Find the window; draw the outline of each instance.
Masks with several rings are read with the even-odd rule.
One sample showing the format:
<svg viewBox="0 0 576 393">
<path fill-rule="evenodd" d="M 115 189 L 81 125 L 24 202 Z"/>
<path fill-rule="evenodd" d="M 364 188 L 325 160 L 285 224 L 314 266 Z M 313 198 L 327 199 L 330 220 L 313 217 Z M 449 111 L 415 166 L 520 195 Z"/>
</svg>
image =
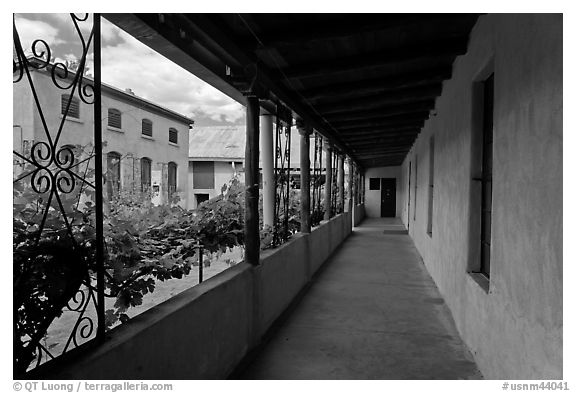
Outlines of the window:
<svg viewBox="0 0 576 393">
<path fill-rule="evenodd" d="M 197 161 L 193 163 L 193 187 L 196 189 L 215 189 L 214 180 L 214 161 Z"/>
<path fill-rule="evenodd" d="M 107 170 L 106 175 L 108 196 L 110 200 L 114 195 L 117 195 L 120 190 L 121 170 L 120 165 L 121 159 L 121 155 L 116 152 L 109 152 L 107 155 Z"/>
<path fill-rule="evenodd" d="M 178 131 L 174 128 L 170 128 L 169 131 L 169 142 L 176 144 L 178 144 Z"/>
<path fill-rule="evenodd" d="M 411 171 L 412 166 L 412 162 L 410 160 L 408 170 L 408 193 L 407 212 L 407 226 L 409 231 L 410 225 L 410 215 L 411 195 L 411 177 L 412 169 Z"/>
<path fill-rule="evenodd" d="M 195 194 L 196 200 L 196 206 L 198 206 L 202 203 L 208 200 L 209 200 L 209 194 Z"/>
<path fill-rule="evenodd" d="M 108 126 L 120 129 L 122 128 L 121 116 L 121 112 L 117 109 L 113 108 L 109 108 L 111 109 L 108 109 Z"/>
<path fill-rule="evenodd" d="M 147 193 L 150 191 L 151 183 L 151 173 L 152 163 L 151 159 L 145 157 L 141 159 L 141 164 L 140 168 L 141 174 L 141 191 Z"/>
<path fill-rule="evenodd" d="M 142 122 L 142 135 L 143 135 L 151 137 L 153 136 L 153 122 L 147 119 L 143 119 Z"/>
<path fill-rule="evenodd" d="M 418 178 L 417 176 L 418 172 L 417 159 L 417 155 L 415 155 L 414 162 L 414 178 L 415 176 L 414 183 L 414 201 L 413 218 L 414 222 L 416 219 L 417 197 L 417 190 Z"/>
<path fill-rule="evenodd" d="M 488 277 L 490 276 L 491 246 L 492 185 L 493 145 L 493 122 L 494 100 L 494 74 L 491 74 L 483 83 L 482 136 L 481 169 L 481 210 L 480 233 L 480 261 L 479 272 Z"/>
<path fill-rule="evenodd" d="M 176 191 L 177 187 L 177 164 L 173 162 L 169 162 L 168 165 L 168 197 L 171 198 L 173 197 Z"/>
<path fill-rule="evenodd" d="M 428 204 L 428 214 L 427 233 L 432 236 L 433 216 L 433 206 L 434 184 L 434 136 L 431 136 L 430 140 L 429 151 L 429 181 Z"/>
<path fill-rule="evenodd" d="M 380 178 L 370 178 L 369 181 L 369 190 L 380 190 Z"/>
<path fill-rule="evenodd" d="M 70 95 L 65 94 L 61 96 L 61 114 L 73 118 L 80 119 L 80 103 L 78 98 L 72 96 L 69 108 L 68 108 L 68 103 L 70 99 Z"/>
</svg>

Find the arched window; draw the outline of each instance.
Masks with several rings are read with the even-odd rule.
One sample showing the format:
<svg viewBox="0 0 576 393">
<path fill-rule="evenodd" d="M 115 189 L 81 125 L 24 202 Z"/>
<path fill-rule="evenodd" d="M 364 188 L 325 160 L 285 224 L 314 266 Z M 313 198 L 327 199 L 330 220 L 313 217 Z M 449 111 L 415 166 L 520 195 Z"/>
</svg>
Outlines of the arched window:
<svg viewBox="0 0 576 393">
<path fill-rule="evenodd" d="M 173 197 L 176 191 L 177 185 L 177 164 L 173 162 L 169 162 L 168 165 L 168 194 L 169 198 Z"/>
<path fill-rule="evenodd" d="M 122 117 L 121 112 L 117 109 L 113 108 L 109 108 L 108 111 L 108 126 L 120 129 L 122 128 Z"/>
<path fill-rule="evenodd" d="M 141 159 L 141 165 L 140 169 L 141 173 L 141 191 L 145 193 L 149 192 L 151 188 L 151 176 L 152 160 L 146 157 Z"/>
<path fill-rule="evenodd" d="M 169 142 L 176 144 L 178 144 L 178 130 L 177 130 L 174 128 L 169 128 Z"/>
<path fill-rule="evenodd" d="M 143 119 L 142 122 L 142 135 L 148 136 L 151 137 L 153 136 L 153 124 L 151 120 L 147 119 Z"/>
<path fill-rule="evenodd" d="M 107 168 L 106 175 L 108 196 L 111 198 L 120 191 L 121 177 L 121 170 L 120 166 L 121 160 L 121 155 L 116 152 L 109 152 L 107 155 Z"/>
<path fill-rule="evenodd" d="M 67 94 L 63 94 L 61 97 L 61 114 L 73 118 L 80 119 L 80 102 L 78 98 L 74 97 L 69 97 L 71 96 Z M 68 103 L 71 98 L 70 106 L 68 108 Z"/>
</svg>

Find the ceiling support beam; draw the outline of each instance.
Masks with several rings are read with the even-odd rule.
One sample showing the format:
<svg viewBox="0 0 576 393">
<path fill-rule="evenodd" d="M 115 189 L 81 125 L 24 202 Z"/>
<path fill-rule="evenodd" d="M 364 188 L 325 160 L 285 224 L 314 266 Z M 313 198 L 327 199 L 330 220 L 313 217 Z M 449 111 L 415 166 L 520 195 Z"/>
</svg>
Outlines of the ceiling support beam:
<svg viewBox="0 0 576 393">
<path fill-rule="evenodd" d="M 358 94 L 370 93 L 404 88 L 437 83 L 450 78 L 451 74 L 451 66 L 446 66 L 417 72 L 392 75 L 381 78 L 371 79 L 320 87 L 298 91 L 301 95 L 308 99 L 313 100 L 333 97 L 337 96 L 342 97 L 353 93 Z"/>
<path fill-rule="evenodd" d="M 428 118 L 428 111 L 424 112 L 416 112 L 408 114 L 404 114 L 391 116 L 367 118 L 342 121 L 330 121 L 331 125 L 338 129 L 344 129 L 350 126 L 375 125 L 401 124 L 408 123 L 420 123 Z"/>
<path fill-rule="evenodd" d="M 440 95 L 442 88 L 441 83 L 433 86 L 412 88 L 408 88 L 396 91 L 392 93 L 382 93 L 367 97 L 339 101 L 335 103 L 319 104 L 315 105 L 316 110 L 324 114 L 336 113 L 344 111 L 374 109 L 383 106 L 405 104 L 434 98 Z"/>
<path fill-rule="evenodd" d="M 282 69 L 282 74 L 289 79 L 297 79 L 315 77 L 346 72 L 354 72 L 369 68 L 379 67 L 394 64 L 426 59 L 447 57 L 447 61 L 451 63 L 453 57 L 465 53 L 468 37 L 462 36 L 429 43 L 410 46 L 406 46 L 394 49 L 382 49 L 374 53 L 330 59 L 321 62 L 309 63 Z"/>
<path fill-rule="evenodd" d="M 398 126 L 392 127 L 387 128 L 383 127 L 370 127 L 360 128 L 352 130 L 344 130 L 340 132 L 343 138 L 347 138 L 357 136 L 361 136 L 363 137 L 373 135 L 390 135 L 394 133 L 414 133 L 416 134 L 420 132 L 420 127 L 408 126 Z"/>
<path fill-rule="evenodd" d="M 416 112 L 429 112 L 434 106 L 434 100 L 431 99 L 427 100 L 404 104 L 388 106 L 365 110 L 345 110 L 338 112 L 323 114 L 324 117 L 330 122 L 362 119 L 379 118 L 390 117 L 403 114 L 410 114 Z"/>
<path fill-rule="evenodd" d="M 440 25 L 449 26 L 462 21 L 463 14 L 407 14 L 401 15 L 396 14 L 386 15 L 379 14 L 375 15 L 366 15 L 365 20 L 354 22 L 348 19 L 345 23 L 333 23 L 331 27 L 328 27 L 324 24 L 319 27 L 313 23 L 308 26 L 300 26 L 296 29 L 285 29 L 275 32 L 267 32 L 263 40 L 262 44 L 258 43 L 255 50 L 266 50 L 273 49 L 279 46 L 296 46 L 305 44 L 314 41 L 322 41 L 346 38 L 361 35 L 367 33 L 395 33 L 399 30 L 409 28 L 416 28 L 425 29 L 434 28 Z"/>
</svg>

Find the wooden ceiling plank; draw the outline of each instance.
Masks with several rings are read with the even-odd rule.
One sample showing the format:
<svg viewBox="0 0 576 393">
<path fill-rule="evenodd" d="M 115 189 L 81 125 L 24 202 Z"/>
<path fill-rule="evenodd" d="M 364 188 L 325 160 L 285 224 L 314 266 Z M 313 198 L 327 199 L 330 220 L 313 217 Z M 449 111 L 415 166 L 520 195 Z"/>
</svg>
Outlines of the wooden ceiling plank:
<svg viewBox="0 0 576 393">
<path fill-rule="evenodd" d="M 451 77 L 451 66 L 446 66 L 414 72 L 392 75 L 388 75 L 384 77 L 330 85 L 299 91 L 299 93 L 307 99 L 312 100 L 345 95 L 354 92 L 358 94 L 399 89 L 437 83 L 442 81 Z"/>
<path fill-rule="evenodd" d="M 388 50 L 382 49 L 373 53 L 336 58 L 317 62 L 300 64 L 296 66 L 282 68 L 282 72 L 288 79 L 296 79 L 325 76 L 332 74 L 336 74 L 346 72 L 356 72 L 363 69 L 395 64 L 399 64 L 411 61 L 444 57 L 453 57 L 465 53 L 468 39 L 467 35 L 446 39 L 435 42 L 431 42 L 397 48 Z"/>
<path fill-rule="evenodd" d="M 322 114 L 325 119 L 330 122 L 362 119 L 379 118 L 390 117 L 402 114 L 407 114 L 415 112 L 430 111 L 434 106 L 434 99 L 425 100 L 404 104 L 388 106 L 384 106 L 366 110 L 357 109 L 347 110 L 332 113 Z"/>
<path fill-rule="evenodd" d="M 314 105 L 317 111 L 325 115 L 339 112 L 343 110 L 350 110 L 355 109 L 364 110 L 373 109 L 387 105 L 395 105 L 406 104 L 424 100 L 434 98 L 440 95 L 442 90 L 442 85 L 439 84 L 431 86 L 414 88 L 408 88 L 397 91 L 393 93 L 381 93 L 373 96 L 339 101 L 335 103 Z"/>
</svg>

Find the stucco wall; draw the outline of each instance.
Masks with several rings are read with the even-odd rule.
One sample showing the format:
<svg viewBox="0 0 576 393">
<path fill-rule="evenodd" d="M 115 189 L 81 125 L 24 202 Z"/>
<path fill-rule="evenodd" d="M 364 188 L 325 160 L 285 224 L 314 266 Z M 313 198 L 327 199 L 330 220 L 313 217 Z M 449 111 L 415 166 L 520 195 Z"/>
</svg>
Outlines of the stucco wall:
<svg viewBox="0 0 576 393">
<path fill-rule="evenodd" d="M 360 224 L 365 217 L 365 205 L 363 204 L 357 204 L 359 205 L 354 205 L 353 210 L 353 225 L 356 226 Z"/>
<path fill-rule="evenodd" d="M 562 379 L 562 15 L 489 15 L 480 17 L 472 32 L 468 53 L 455 61 L 452 80 L 445 82 L 442 94 L 436 102 L 437 115 L 429 119 L 402 166 L 402 218 L 405 224 L 410 219 L 410 233 L 429 271 L 450 308 L 459 331 L 474 355 L 484 377 L 499 379 Z M 470 218 L 476 216 L 478 208 L 471 205 L 479 191 L 472 169 L 473 130 L 478 126 L 474 110 L 473 85 L 494 71 L 495 85 L 491 259 L 491 268 L 488 294 L 467 272 L 473 267 L 478 240 L 471 234 L 477 232 L 477 221 Z M 435 139 L 435 173 L 432 235 L 427 234 L 429 141 L 432 134 Z M 411 204 L 414 208 L 415 171 L 414 162 L 416 154 L 418 162 L 416 217 L 406 217 L 408 164 L 412 161 Z"/>
<path fill-rule="evenodd" d="M 182 200 L 181 206 L 186 207 L 187 190 L 188 152 L 189 131 L 188 125 L 174 119 L 168 118 L 107 95 L 104 90 L 102 97 L 102 113 L 103 167 L 106 171 L 106 153 L 113 151 L 120 153 L 123 158 L 121 165 L 121 183 L 123 188 L 132 188 L 134 181 L 139 189 L 140 181 L 139 165 L 135 173 L 132 158 L 138 159 L 145 157 L 152 159 L 152 170 L 162 170 L 171 160 L 177 164 L 177 190 Z M 27 140 L 42 141 L 47 140 L 38 112 L 29 93 L 30 89 L 25 80 L 14 85 L 14 124 L 21 124 Z M 52 137 L 55 138 L 62 119 L 61 112 L 61 94 L 70 92 L 55 88 L 49 76 L 36 72 L 32 74 L 44 116 Z M 71 145 L 87 146 L 94 143 L 93 128 L 93 106 L 80 102 L 80 119 L 68 117 L 63 126 L 58 146 Z M 116 108 L 122 112 L 122 128 L 119 130 L 108 127 L 108 108 Z M 145 117 L 153 122 L 153 137 L 149 138 L 141 135 L 141 122 Z M 178 129 L 178 145 L 168 143 L 168 129 L 171 127 Z M 34 116 L 25 114 L 34 112 Z"/>
<path fill-rule="evenodd" d="M 228 183 L 234 176 L 236 169 L 236 174 L 242 183 L 244 180 L 244 172 L 243 163 L 240 161 L 236 161 L 235 168 L 232 167 L 231 161 L 214 161 L 214 188 L 206 189 L 194 188 L 193 179 L 194 181 L 193 167 L 195 161 L 203 161 L 200 159 L 189 160 L 187 176 L 188 178 L 188 208 L 193 209 L 197 207 L 195 194 L 208 194 L 209 198 L 213 198 L 221 194 L 222 186 Z"/>
<path fill-rule="evenodd" d="M 345 239 L 351 232 L 351 215 L 345 212 L 323 223 L 309 234 L 299 234 L 279 248 L 262 252 L 260 265 L 255 267 L 242 262 L 137 316 L 127 323 L 110 332 L 106 342 L 92 351 L 75 359 L 64 367 L 50 370 L 49 379 L 214 379 L 227 377 L 247 353 L 258 345 L 264 333 L 310 280 L 313 273 Z M 311 245 L 323 244 L 327 246 L 322 253 L 314 253 Z M 47 377 L 40 374 L 34 377 Z"/>
<path fill-rule="evenodd" d="M 365 185 L 365 213 L 367 217 L 381 217 L 381 189 L 377 190 L 370 190 L 369 187 L 370 178 L 392 178 L 396 179 L 396 216 L 400 216 L 401 209 L 401 205 L 399 197 L 400 187 L 399 180 L 401 167 L 397 166 L 393 167 L 389 167 L 367 168 L 365 175 L 366 180 Z"/>
</svg>

